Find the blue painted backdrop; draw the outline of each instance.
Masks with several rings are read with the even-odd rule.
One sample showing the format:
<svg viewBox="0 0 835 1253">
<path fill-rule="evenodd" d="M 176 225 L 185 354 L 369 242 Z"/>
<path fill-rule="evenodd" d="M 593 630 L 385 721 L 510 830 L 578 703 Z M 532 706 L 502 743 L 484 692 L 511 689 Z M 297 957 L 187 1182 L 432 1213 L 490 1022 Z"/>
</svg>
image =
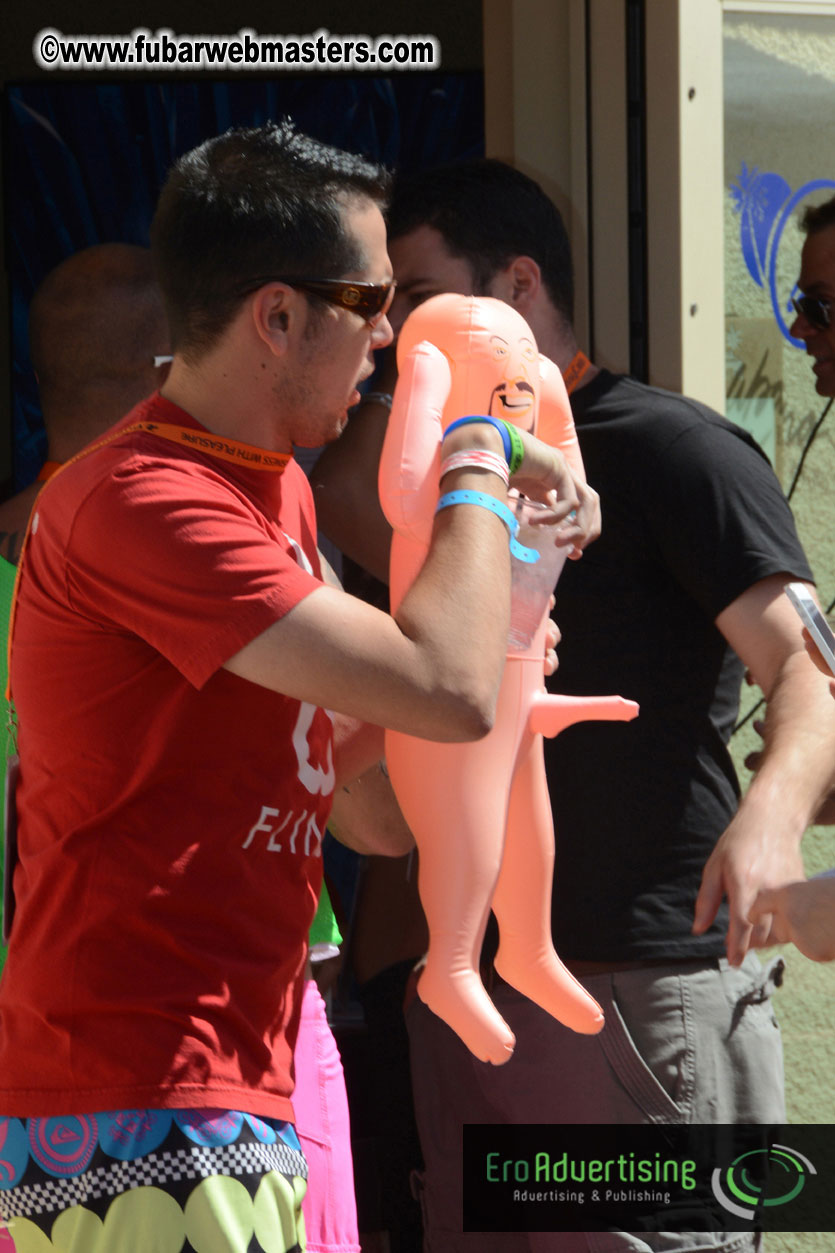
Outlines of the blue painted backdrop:
<svg viewBox="0 0 835 1253">
<path fill-rule="evenodd" d="M 410 169 L 483 152 L 483 78 L 479 72 L 459 74 L 417 73 L 387 77 L 357 76 L 283 78 L 270 83 L 252 82 L 91 85 L 40 83 L 6 88 L 5 173 L 7 256 L 12 298 L 13 491 L 33 480 L 44 458 L 44 442 L 36 386 L 28 357 L 27 312 L 32 293 L 49 270 L 74 251 L 103 241 L 145 244 L 156 198 L 171 162 L 206 138 L 233 126 L 255 125 L 289 114 L 303 130 L 327 142 L 371 157 L 393 167 Z"/>
<path fill-rule="evenodd" d="M 778 291 L 777 259 L 785 228 L 792 215 L 807 198 L 822 191 L 831 196 L 835 183 L 831 178 L 823 177 L 810 180 L 794 191 L 782 175 L 773 171 L 761 171 L 755 164 L 749 168 L 744 161 L 737 179 L 730 187 L 734 208 L 740 219 L 740 248 L 749 274 L 755 283 L 768 291 L 775 319 L 784 338 L 794 347 L 804 349 L 804 342 L 792 336 L 789 327 L 795 316 L 791 301 L 799 292 L 796 282 L 789 293 Z"/>
</svg>

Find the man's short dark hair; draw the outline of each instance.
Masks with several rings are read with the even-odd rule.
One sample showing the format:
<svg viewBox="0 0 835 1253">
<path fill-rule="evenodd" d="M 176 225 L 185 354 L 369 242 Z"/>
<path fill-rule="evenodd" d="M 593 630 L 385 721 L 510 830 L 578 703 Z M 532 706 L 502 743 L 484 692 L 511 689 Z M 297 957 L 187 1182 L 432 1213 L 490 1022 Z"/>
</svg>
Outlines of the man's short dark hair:
<svg viewBox="0 0 835 1253">
<path fill-rule="evenodd" d="M 425 224 L 438 229 L 451 253 L 467 260 L 472 270 L 478 294 L 484 294 L 495 274 L 517 256 L 527 255 L 539 264 L 546 290 L 559 314 L 570 324 L 573 318 L 574 290 L 573 264 L 568 236 L 559 210 L 535 181 L 502 161 L 486 158 L 441 166 L 398 178 L 387 217 L 389 239 L 398 238 Z"/>
<path fill-rule="evenodd" d="M 812 235 L 829 227 L 835 225 L 835 195 L 832 198 L 818 205 L 807 207 L 801 216 L 800 223 L 801 229 L 808 235 Z"/>
<path fill-rule="evenodd" d="M 245 295 L 272 276 L 340 277 L 366 263 L 345 230 L 342 211 L 351 200 L 368 198 L 384 210 L 390 179 L 384 168 L 297 132 L 291 121 L 230 131 L 207 141 L 179 159 L 163 187 L 150 232 L 156 272 L 165 299 L 174 349 L 194 359 L 212 345 L 230 322 Z"/>
</svg>

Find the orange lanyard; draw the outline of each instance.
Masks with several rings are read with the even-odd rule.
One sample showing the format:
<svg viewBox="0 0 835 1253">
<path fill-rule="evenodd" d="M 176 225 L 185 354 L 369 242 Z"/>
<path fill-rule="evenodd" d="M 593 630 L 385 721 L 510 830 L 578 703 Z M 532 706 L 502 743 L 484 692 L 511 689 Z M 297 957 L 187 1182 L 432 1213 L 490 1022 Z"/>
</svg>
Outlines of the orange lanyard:
<svg viewBox="0 0 835 1253">
<path fill-rule="evenodd" d="M 569 397 L 579 384 L 591 366 L 591 362 L 582 351 L 578 350 L 570 363 L 564 372 L 563 377 Z"/>
<path fill-rule="evenodd" d="M 179 425 L 148 422 L 137 422 L 117 430 L 100 441 L 84 449 L 65 463 L 46 462 L 39 476 L 44 485 L 64 469 L 90 454 L 127 435 L 137 432 L 144 432 L 223 460 L 274 473 L 283 473 L 293 454 L 272 452 L 225 437 Z M 11 652 L 21 576 L 23 571 L 26 550 L 40 492 L 31 511 L 21 550 L 12 597 L 7 644 L 7 668 L 6 701 L 11 703 Z"/>
<path fill-rule="evenodd" d="M 123 431 L 143 431 L 223 460 L 270 472 L 283 473 L 293 454 L 271 452 L 227 438 L 177 425 L 139 422 Z"/>
</svg>

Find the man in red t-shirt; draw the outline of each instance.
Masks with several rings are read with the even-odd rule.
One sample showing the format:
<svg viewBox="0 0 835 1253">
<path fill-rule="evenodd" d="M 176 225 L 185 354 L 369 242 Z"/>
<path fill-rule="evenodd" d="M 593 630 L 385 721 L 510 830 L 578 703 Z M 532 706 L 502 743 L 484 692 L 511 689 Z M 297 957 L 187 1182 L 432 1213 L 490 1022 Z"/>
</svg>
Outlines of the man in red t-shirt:
<svg viewBox="0 0 835 1253">
<path fill-rule="evenodd" d="M 127 1223 L 143 1251 L 247 1247 L 294 1249 L 305 1167 L 292 1124 L 292 1060 L 306 947 L 321 875 L 321 840 L 335 787 L 379 758 L 384 725 L 429 738 L 466 741 L 489 730 L 504 659 L 510 588 L 506 526 L 490 508 L 448 508 L 439 514 L 427 562 L 394 618 L 321 582 L 315 544 L 316 526 L 310 490 L 292 455 L 292 445 L 314 447 L 338 437 L 376 350 L 392 339 L 386 313 L 393 289 L 382 214 L 387 178 L 377 167 L 301 136 L 286 124 L 221 135 L 183 157 L 168 177 L 152 227 L 152 248 L 171 326 L 174 359 L 163 389 L 129 413 L 108 438 L 54 475 L 38 503 L 24 557 L 13 626 L 12 689 L 20 723 L 19 860 L 14 874 L 15 920 L 0 996 L 0 1129 L 7 1168 L 0 1183 L 0 1215 L 20 1225 L 33 1224 L 74 1253 L 86 1252 L 101 1221 L 110 1249 L 125 1249 Z M 524 461 L 510 481 L 541 500 L 557 489 L 567 542 L 581 545 L 597 531 L 595 494 L 573 481 L 558 453 L 523 434 Z M 444 484 L 505 500 L 503 478 L 472 463 L 450 472 Z M 444 450 L 503 450 L 501 434 L 485 423 L 452 431 Z"/>
</svg>

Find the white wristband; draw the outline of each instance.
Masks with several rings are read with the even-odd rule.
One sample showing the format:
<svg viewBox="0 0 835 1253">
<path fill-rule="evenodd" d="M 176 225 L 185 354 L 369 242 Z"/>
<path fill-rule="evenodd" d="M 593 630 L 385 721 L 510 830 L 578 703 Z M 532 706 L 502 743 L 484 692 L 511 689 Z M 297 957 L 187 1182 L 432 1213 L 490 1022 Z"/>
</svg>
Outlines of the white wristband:
<svg viewBox="0 0 835 1253">
<path fill-rule="evenodd" d="M 443 461 L 440 470 L 440 479 L 453 470 L 468 468 L 484 469 L 495 474 L 502 479 L 504 485 L 508 487 L 509 479 L 507 462 L 498 454 L 486 449 L 471 449 L 452 454 Z"/>
</svg>

